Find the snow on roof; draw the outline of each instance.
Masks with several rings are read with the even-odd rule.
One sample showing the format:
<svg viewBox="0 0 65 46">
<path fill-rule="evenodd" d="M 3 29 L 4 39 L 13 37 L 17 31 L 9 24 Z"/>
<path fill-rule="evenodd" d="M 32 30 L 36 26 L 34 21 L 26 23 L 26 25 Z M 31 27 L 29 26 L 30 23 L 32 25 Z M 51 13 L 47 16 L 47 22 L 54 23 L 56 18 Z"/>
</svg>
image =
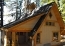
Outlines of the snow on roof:
<svg viewBox="0 0 65 46">
<path fill-rule="evenodd" d="M 8 7 L 4 6 L 4 11 L 3 15 L 9 15 L 16 12 L 14 9 L 14 11 L 10 11 L 10 9 Z"/>
</svg>

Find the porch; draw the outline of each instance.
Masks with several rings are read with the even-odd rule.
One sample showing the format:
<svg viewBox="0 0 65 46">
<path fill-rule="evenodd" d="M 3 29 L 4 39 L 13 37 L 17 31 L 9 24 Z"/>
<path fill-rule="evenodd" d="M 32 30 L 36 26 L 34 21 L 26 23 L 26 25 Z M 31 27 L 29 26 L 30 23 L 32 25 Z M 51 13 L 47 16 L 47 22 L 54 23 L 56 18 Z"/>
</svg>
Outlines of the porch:
<svg viewBox="0 0 65 46">
<path fill-rule="evenodd" d="M 29 38 L 28 33 L 29 32 L 7 32 L 7 36 L 6 34 L 7 38 L 6 39 L 7 41 L 6 46 L 32 46 L 32 40 Z"/>
</svg>

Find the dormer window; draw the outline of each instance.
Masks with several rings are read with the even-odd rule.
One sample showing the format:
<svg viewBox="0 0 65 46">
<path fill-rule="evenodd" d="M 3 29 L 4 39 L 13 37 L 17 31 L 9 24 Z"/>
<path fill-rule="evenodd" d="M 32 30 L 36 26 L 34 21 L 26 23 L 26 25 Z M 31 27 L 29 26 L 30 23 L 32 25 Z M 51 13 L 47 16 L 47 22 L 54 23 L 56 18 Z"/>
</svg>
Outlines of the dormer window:
<svg viewBox="0 0 65 46">
<path fill-rule="evenodd" d="M 49 26 L 54 26 L 56 24 L 53 22 L 46 22 L 46 25 Z"/>
</svg>

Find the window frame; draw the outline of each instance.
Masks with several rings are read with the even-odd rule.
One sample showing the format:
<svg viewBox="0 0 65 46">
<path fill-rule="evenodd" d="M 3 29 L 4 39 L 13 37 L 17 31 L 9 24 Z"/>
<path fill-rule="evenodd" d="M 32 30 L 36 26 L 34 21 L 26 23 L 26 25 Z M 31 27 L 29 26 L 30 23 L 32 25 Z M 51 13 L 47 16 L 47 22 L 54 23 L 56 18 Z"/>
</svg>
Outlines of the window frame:
<svg viewBox="0 0 65 46">
<path fill-rule="evenodd" d="M 36 39 L 36 43 L 40 43 L 40 33 L 37 33 Z M 38 42 L 38 40 L 39 40 L 39 41 Z"/>
<path fill-rule="evenodd" d="M 36 34 L 36 39 L 35 37 L 36 41 L 36 44 L 40 44 L 41 43 L 41 35 L 42 31 L 40 31 Z M 38 43 L 37 40 L 37 35 L 39 32 L 40 36 L 40 40 L 39 38 L 40 41 Z"/>
<path fill-rule="evenodd" d="M 59 40 L 59 31 L 53 31 L 52 34 L 52 41 L 54 41 L 58 42 Z M 53 32 L 54 33 L 58 33 L 57 37 L 58 38 L 54 40 Z"/>
<path fill-rule="evenodd" d="M 55 26 L 55 22 L 51 21 L 48 21 L 44 24 L 47 26 Z"/>
</svg>

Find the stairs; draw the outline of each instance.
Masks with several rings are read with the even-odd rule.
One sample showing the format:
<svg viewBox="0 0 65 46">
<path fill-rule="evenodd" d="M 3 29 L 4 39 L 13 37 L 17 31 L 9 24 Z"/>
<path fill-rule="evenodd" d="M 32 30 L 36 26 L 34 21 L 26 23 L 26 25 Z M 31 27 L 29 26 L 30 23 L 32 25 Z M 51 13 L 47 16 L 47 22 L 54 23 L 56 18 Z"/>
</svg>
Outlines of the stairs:
<svg viewBox="0 0 65 46">
<path fill-rule="evenodd" d="M 35 25 L 34 27 L 29 34 L 32 38 L 33 37 L 37 31 L 43 21 L 46 16 L 46 14 L 44 14 L 44 16 L 43 14 Z"/>
</svg>

